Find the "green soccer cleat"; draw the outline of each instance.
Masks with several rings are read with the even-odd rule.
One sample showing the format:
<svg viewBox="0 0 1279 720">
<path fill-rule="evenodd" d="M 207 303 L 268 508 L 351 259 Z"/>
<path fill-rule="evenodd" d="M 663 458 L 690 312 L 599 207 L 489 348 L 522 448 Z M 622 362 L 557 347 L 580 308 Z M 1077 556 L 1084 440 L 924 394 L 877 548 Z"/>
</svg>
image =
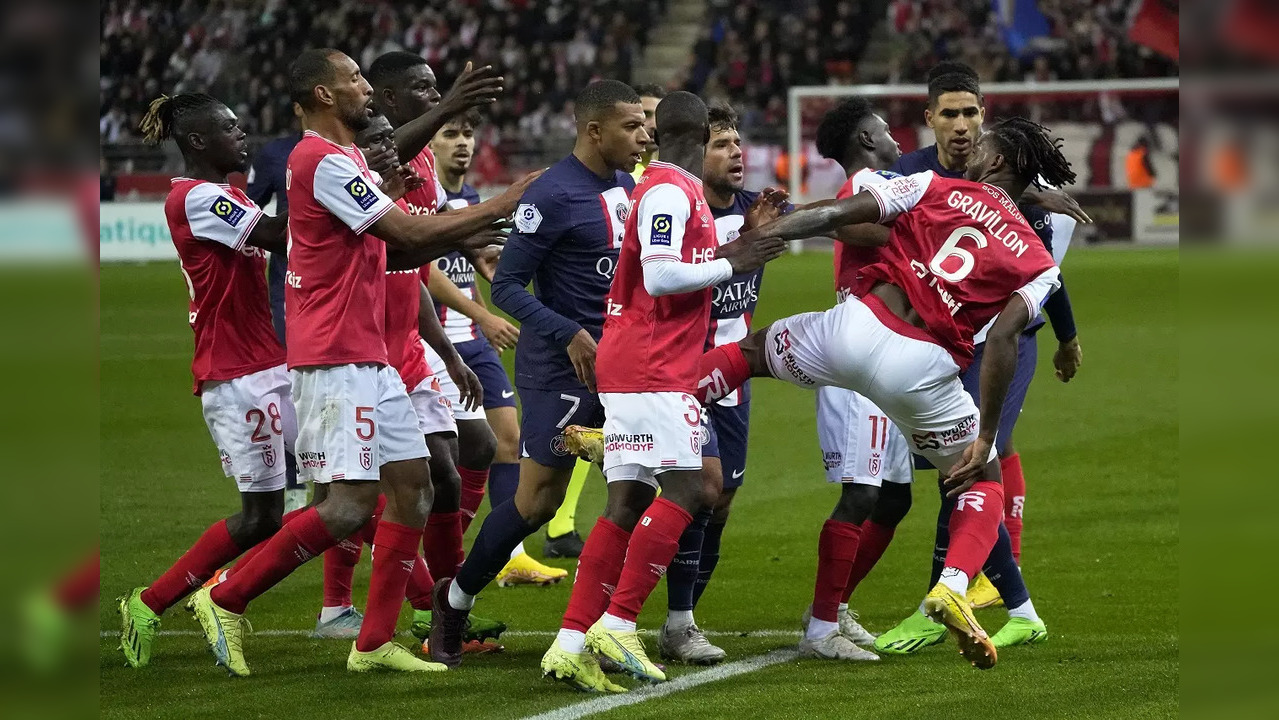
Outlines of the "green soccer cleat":
<svg viewBox="0 0 1279 720">
<path fill-rule="evenodd" d="M 479 617 L 472 614 L 468 618 L 463 639 L 464 643 L 474 642 L 483 643 L 490 639 L 497 640 L 508 628 L 507 624 L 501 621 Z M 410 632 L 421 641 L 425 641 L 430 636 L 433 614 L 431 610 L 414 610 Z"/>
<path fill-rule="evenodd" d="M 132 590 L 128 595 L 118 598 L 118 611 L 121 617 L 120 647 L 129 666 L 133 668 L 142 668 L 149 665 L 153 641 L 160 626 L 160 618 L 141 600 L 140 595 L 147 588 L 139 587 Z"/>
<path fill-rule="evenodd" d="M 365 652 L 357 651 L 354 641 L 347 662 L 347 670 L 353 672 L 374 672 L 383 671 L 406 672 L 444 672 L 448 670 L 447 666 L 441 663 L 429 662 L 416 657 L 407 649 L 393 642 L 388 642 L 373 651 Z"/>
<path fill-rule="evenodd" d="M 186 606 L 200 624 L 207 643 L 217 665 L 223 666 L 232 677 L 245 677 L 251 674 L 243 655 L 243 635 L 247 622 L 242 615 L 228 611 L 216 605 L 211 598 L 211 588 L 205 587 L 197 591 L 188 602 Z"/>
<path fill-rule="evenodd" d="M 29 596 L 21 607 L 20 625 L 21 635 L 21 649 L 29 668 L 41 673 L 54 673 L 66 665 L 75 633 L 73 619 L 65 609 L 59 605 L 51 593 L 44 591 Z"/>
<path fill-rule="evenodd" d="M 1047 639 L 1048 635 L 1046 627 L 1043 621 L 1031 621 L 1023 618 L 1011 617 L 1007 623 L 992 637 L 991 641 L 996 648 L 1001 648 L 1019 645 L 1031 645 L 1041 643 Z"/>
<path fill-rule="evenodd" d="M 642 641 L 636 631 L 624 632 L 607 630 L 598 620 L 586 634 L 585 641 L 586 648 L 615 662 L 636 679 L 656 684 L 667 680 L 664 672 L 647 657 Z"/>
<path fill-rule="evenodd" d="M 570 653 L 562 649 L 557 638 L 541 660 L 541 668 L 543 676 L 562 682 L 579 691 L 591 692 L 625 693 L 627 689 L 608 680 L 595 657 L 588 652 Z"/>
<path fill-rule="evenodd" d="M 926 647 L 943 642 L 946 636 L 946 627 L 932 620 L 917 610 L 917 611 L 890 630 L 877 637 L 873 644 L 874 649 L 882 654 L 901 655 L 912 654 Z"/>
</svg>

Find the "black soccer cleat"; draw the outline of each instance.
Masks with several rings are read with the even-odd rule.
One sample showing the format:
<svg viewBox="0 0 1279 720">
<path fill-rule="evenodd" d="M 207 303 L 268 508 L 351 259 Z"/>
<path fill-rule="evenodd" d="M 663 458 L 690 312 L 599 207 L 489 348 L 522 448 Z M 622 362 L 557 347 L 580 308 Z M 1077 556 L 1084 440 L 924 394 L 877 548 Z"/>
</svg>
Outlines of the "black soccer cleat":
<svg viewBox="0 0 1279 720">
<path fill-rule="evenodd" d="M 584 542 L 578 532 L 574 530 L 566 534 L 554 537 L 548 535 L 543 547 L 543 558 L 578 558 L 583 550 Z"/>
</svg>

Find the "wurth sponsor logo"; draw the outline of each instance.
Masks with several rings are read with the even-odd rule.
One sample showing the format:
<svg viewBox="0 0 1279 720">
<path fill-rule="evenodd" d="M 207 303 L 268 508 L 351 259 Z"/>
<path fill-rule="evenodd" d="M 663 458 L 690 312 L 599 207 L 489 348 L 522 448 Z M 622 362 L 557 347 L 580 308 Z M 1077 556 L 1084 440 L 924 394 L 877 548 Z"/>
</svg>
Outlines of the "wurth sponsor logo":
<svg viewBox="0 0 1279 720">
<path fill-rule="evenodd" d="M 787 351 L 783 356 L 783 364 L 785 368 L 799 383 L 810 386 L 815 385 L 815 381 L 800 369 L 794 355 Z"/>
<path fill-rule="evenodd" d="M 940 447 L 947 447 L 968 442 L 977 427 L 978 415 L 971 415 L 961 420 L 951 428 L 945 430 L 925 433 L 912 433 L 912 440 L 917 449 L 923 450 L 936 449 Z"/>
<path fill-rule="evenodd" d="M 968 491 L 958 495 L 956 510 L 961 511 L 969 508 L 977 512 L 982 512 L 986 496 L 985 492 L 981 491 Z"/>
<path fill-rule="evenodd" d="M 300 467 L 304 469 L 321 469 L 327 466 L 327 464 L 324 452 L 301 452 L 297 454 L 297 459 Z"/>
<path fill-rule="evenodd" d="M 636 452 L 646 452 L 651 451 L 655 448 L 654 435 L 645 433 L 635 434 L 612 433 L 605 436 L 604 449 L 606 453 L 625 451 Z"/>
<path fill-rule="evenodd" d="M 843 464 L 843 456 L 841 452 L 823 452 L 823 465 L 826 470 L 830 470 L 841 467 Z"/>
</svg>

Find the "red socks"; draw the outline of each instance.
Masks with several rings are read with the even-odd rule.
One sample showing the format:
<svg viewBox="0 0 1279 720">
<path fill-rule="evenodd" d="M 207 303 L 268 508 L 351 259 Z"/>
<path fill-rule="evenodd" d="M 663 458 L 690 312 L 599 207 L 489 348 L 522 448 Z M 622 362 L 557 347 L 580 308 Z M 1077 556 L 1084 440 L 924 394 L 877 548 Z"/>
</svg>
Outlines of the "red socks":
<svg viewBox="0 0 1279 720">
<path fill-rule="evenodd" d="M 158 616 L 188 594 L 198 588 L 207 580 L 225 563 L 236 558 L 242 550 L 233 540 L 227 529 L 226 523 L 223 519 L 209 527 L 186 553 L 179 558 L 169 569 L 152 583 L 141 595 L 141 600 Z"/>
<path fill-rule="evenodd" d="M 1026 489 L 1026 485 L 1019 454 L 1000 459 L 1001 473 L 1005 496 L 1004 503 L 1004 523 L 1010 535 L 1013 555 L 1016 562 L 1020 564 L 1022 534 L 1023 530 L 1023 514 Z"/>
<path fill-rule="evenodd" d="M 287 576 L 298 567 L 336 544 L 337 540 L 328 531 L 315 508 L 306 509 L 294 518 L 272 537 L 253 559 L 212 590 L 212 598 L 218 606 L 235 613 L 243 613 L 248 603 Z"/>
<path fill-rule="evenodd" d="M 432 574 L 438 578 L 454 577 L 464 558 L 463 544 L 462 515 L 460 511 L 451 512 L 431 513 L 428 517 L 423 538 L 423 555 Z"/>
<path fill-rule="evenodd" d="M 457 470 L 461 479 L 461 488 L 460 511 L 462 515 L 461 523 L 463 534 L 474 518 L 485 495 L 489 474 L 489 469 L 477 470 L 457 466 Z"/>
<path fill-rule="evenodd" d="M 323 562 L 323 607 L 346 607 L 352 605 L 352 585 L 354 570 L 360 559 L 363 542 L 361 531 L 342 541 L 324 553 Z"/>
<path fill-rule="evenodd" d="M 57 584 L 54 590 L 54 600 L 60 608 L 69 612 L 78 612 L 91 604 L 96 607 L 99 598 L 100 578 L 100 551 L 94 553 L 92 557 L 81 564 L 70 574 Z"/>
<path fill-rule="evenodd" d="M 976 483 L 968 490 L 958 496 L 955 508 L 950 515 L 949 526 L 950 540 L 944 566 L 957 568 L 973 578 L 980 572 L 997 539 L 999 525 L 1003 515 L 1003 488 L 998 482 L 984 480 Z"/>
<path fill-rule="evenodd" d="M 421 541 L 422 529 L 383 520 L 378 525 L 373 547 L 373 566 L 365 615 L 355 647 L 362 652 L 374 651 L 392 639 L 397 619 L 406 594 L 406 587 L 418 553 L 418 547 Z"/>
<path fill-rule="evenodd" d="M 590 533 L 580 556 L 569 603 L 562 622 L 562 628 L 585 633 L 603 614 L 617 586 L 625 560 L 631 535 L 601 516 Z"/>
<path fill-rule="evenodd" d="M 680 537 L 692 521 L 692 517 L 685 509 L 660 496 L 649 507 L 638 523 L 627 547 L 625 561 L 616 590 L 608 607 L 609 614 L 624 620 L 635 621 L 645 601 L 672 562 L 678 551 Z"/>
<path fill-rule="evenodd" d="M 428 568 L 426 561 L 420 555 L 415 558 L 414 565 L 406 585 L 405 597 L 408 602 L 414 610 L 433 610 L 433 590 L 435 582 Z"/>
<path fill-rule="evenodd" d="M 731 343 L 714 348 L 703 355 L 700 364 L 700 379 L 698 383 L 697 394 L 698 400 L 704 404 L 721 399 L 740 386 L 751 377 L 751 372 L 743 352 L 737 343 Z"/>
<path fill-rule="evenodd" d="M 861 526 L 861 536 L 856 555 L 841 599 L 842 603 L 847 603 L 855 589 L 882 557 L 895 534 L 895 527 L 881 525 L 871 520 L 867 520 Z"/>
<path fill-rule="evenodd" d="M 243 552 L 235 564 L 227 572 L 228 577 L 244 567 L 264 548 L 270 540 L 269 538 L 260 542 L 251 548 Z M 281 527 L 287 524 L 307 510 L 307 507 L 303 507 L 284 514 L 281 521 Z"/>
<path fill-rule="evenodd" d="M 863 528 L 848 522 L 827 519 L 819 535 L 818 562 L 812 608 L 812 617 L 829 622 L 838 622 L 838 608 L 855 561 L 859 553 L 858 549 Z"/>
</svg>

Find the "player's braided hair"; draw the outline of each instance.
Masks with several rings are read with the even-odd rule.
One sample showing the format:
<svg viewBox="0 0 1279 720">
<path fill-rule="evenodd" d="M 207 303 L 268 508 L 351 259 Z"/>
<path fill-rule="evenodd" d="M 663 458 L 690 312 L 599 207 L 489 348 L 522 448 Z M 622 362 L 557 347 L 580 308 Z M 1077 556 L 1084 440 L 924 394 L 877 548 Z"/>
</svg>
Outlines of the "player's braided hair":
<svg viewBox="0 0 1279 720">
<path fill-rule="evenodd" d="M 173 136 L 177 140 L 174 129 L 185 117 L 196 112 L 206 110 L 221 103 L 216 98 L 204 93 L 182 93 L 174 96 L 162 95 L 151 102 L 148 111 L 139 124 L 139 128 L 146 142 L 157 145 Z M 180 146 L 182 141 L 178 139 Z"/>
<path fill-rule="evenodd" d="M 1022 117 L 1013 117 L 1001 121 L 983 133 L 994 139 L 1005 159 L 1017 175 L 1042 188 L 1041 177 L 1049 186 L 1058 187 L 1074 183 L 1076 176 L 1069 162 L 1061 152 L 1062 138 L 1052 137 L 1047 127 Z"/>
</svg>

